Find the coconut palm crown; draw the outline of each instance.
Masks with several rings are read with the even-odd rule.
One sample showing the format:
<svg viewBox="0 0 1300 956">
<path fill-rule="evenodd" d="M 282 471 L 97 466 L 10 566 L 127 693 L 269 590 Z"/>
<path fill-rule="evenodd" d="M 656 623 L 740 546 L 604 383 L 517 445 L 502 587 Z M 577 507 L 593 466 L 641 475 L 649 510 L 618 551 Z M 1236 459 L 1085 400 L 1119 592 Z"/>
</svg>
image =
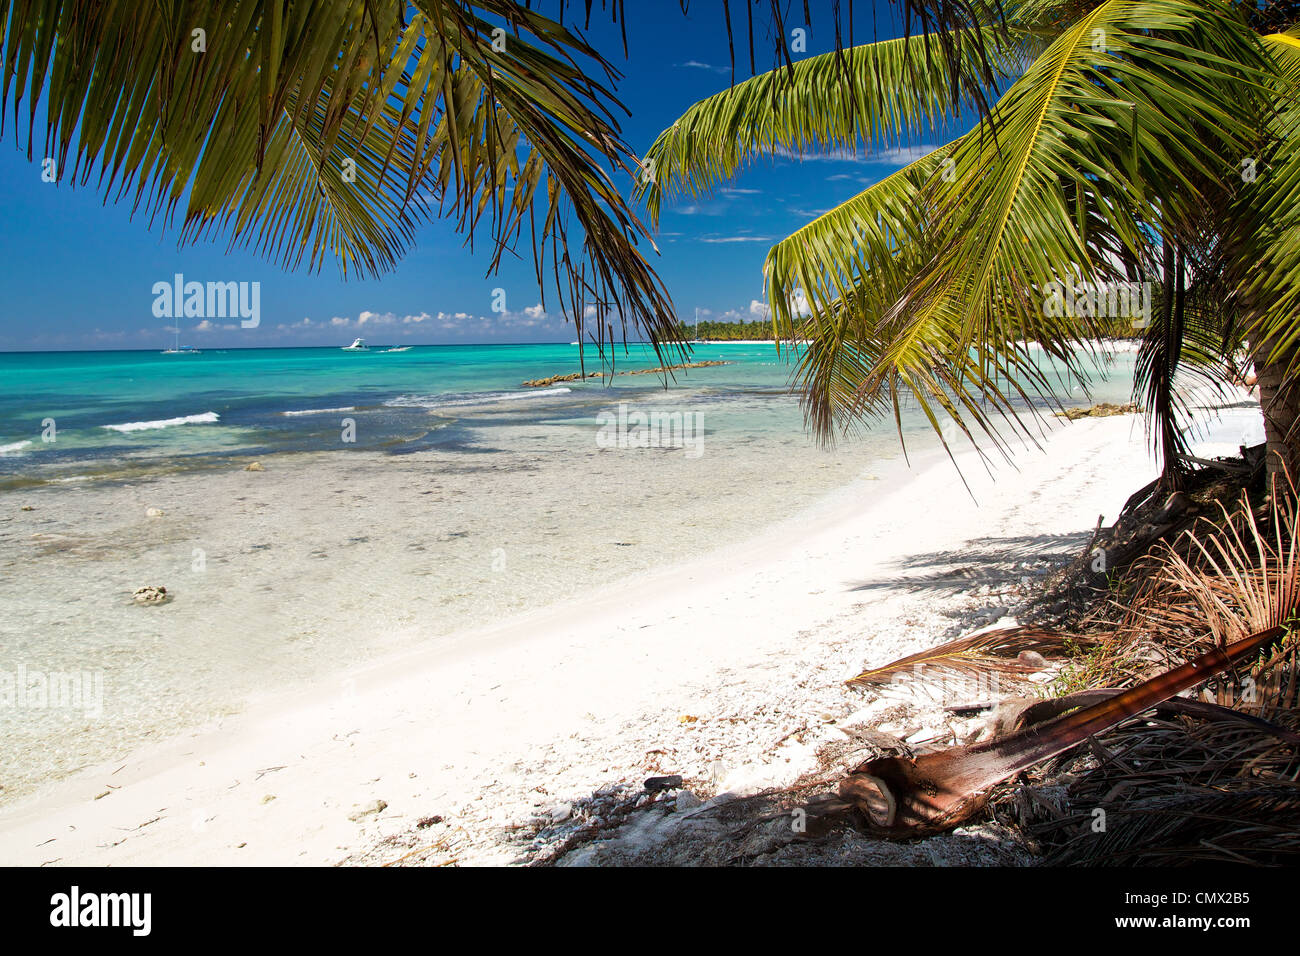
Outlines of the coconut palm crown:
<svg viewBox="0 0 1300 956">
<path fill-rule="evenodd" d="M 1135 384 L 1163 456 L 1165 485 L 1179 485 L 1186 455 L 1185 404 L 1197 391 L 1174 387 L 1174 378 L 1220 385 L 1238 374 L 1234 356 L 1248 346 L 1258 368 L 1272 468 L 1295 467 L 1299 407 L 1289 383 L 1300 369 L 1300 218 L 1300 38 L 1293 4 L 1259 7 L 1213 0 L 1024 0 L 1000 5 L 1002 20 L 947 31 L 957 56 L 936 56 L 936 37 L 923 32 L 805 59 L 733 86 L 692 106 L 647 150 L 641 191 L 656 224 L 665 198 L 706 195 L 760 157 L 821 150 L 879 149 L 947 134 L 959 125 L 972 96 L 950 96 L 958 81 L 980 80 L 976 55 L 992 66 L 983 91 L 994 105 L 978 124 L 812 221 L 771 248 L 763 270 L 775 335 L 800 346 L 795 374 L 814 433 L 827 441 L 916 404 L 939 433 L 950 420 L 968 437 L 984 433 L 1005 455 L 1013 439 L 1035 439 L 1036 408 L 1055 404 L 1094 367 L 1093 339 L 1116 331 L 1116 316 L 1141 339 Z"/>
</svg>

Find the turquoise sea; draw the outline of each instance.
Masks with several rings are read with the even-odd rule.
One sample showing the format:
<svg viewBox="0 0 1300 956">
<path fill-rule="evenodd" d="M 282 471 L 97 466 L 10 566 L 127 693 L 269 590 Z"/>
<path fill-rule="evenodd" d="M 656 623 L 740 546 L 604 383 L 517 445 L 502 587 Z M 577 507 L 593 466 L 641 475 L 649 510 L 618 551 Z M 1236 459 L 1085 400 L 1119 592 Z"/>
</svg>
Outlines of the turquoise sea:
<svg viewBox="0 0 1300 956">
<path fill-rule="evenodd" d="M 93 706 L 0 707 L 0 804 L 32 794 L 50 781 L 300 685 L 333 681 L 383 654 L 418 647 L 455 647 L 475 629 L 594 593 L 633 593 L 655 569 L 699 558 L 780 524 L 793 534 L 829 501 L 869 502 L 942 454 L 927 422 L 912 409 L 902 415 L 909 457 L 905 462 L 891 421 L 825 449 L 810 437 L 790 382 L 792 365 L 769 344 L 696 344 L 691 359 L 730 364 L 678 371 L 667 389 L 658 375 L 622 375 L 524 389 L 522 381 L 578 372 L 576 346 L 428 346 L 397 352 L 324 349 L 0 354 L 0 675 L 85 674 L 97 690 Z M 690 424 L 691 444 L 609 441 L 602 424 L 641 416 Z M 1068 404 L 1127 400 L 1132 355 L 1121 353 L 1090 395 L 1070 395 Z M 615 354 L 615 372 L 659 366 L 651 349 L 635 346 Z M 132 596 L 141 586 L 166 587 L 167 603 L 142 607 Z M 966 494 L 954 470 L 951 493 Z M 603 368 L 590 349 L 588 369 Z"/>
<path fill-rule="evenodd" d="M 578 347 L 567 344 L 419 346 L 400 352 L 307 348 L 207 350 L 197 354 L 166 354 L 156 351 L 0 353 L 0 488 L 38 482 L 131 475 L 152 470 L 202 468 L 234 458 L 263 456 L 277 452 L 382 450 L 393 455 L 434 448 L 471 451 L 491 441 L 490 428 L 532 421 L 588 419 L 614 402 L 665 397 L 663 375 L 623 376 L 523 389 L 522 381 L 579 371 Z M 802 434 L 804 420 L 789 392 L 792 353 L 769 345 L 724 343 L 695 345 L 691 361 L 723 360 L 733 364 L 675 372 L 666 394 L 692 407 L 713 409 L 708 426 L 751 433 L 773 430 Z M 633 345 L 606 354 L 615 372 L 656 367 L 662 363 L 649 346 Z M 1130 356 L 1120 355 L 1117 368 L 1092 389 L 1095 400 L 1121 400 L 1127 396 Z M 925 443 L 928 429 L 918 416 L 904 416 L 904 432 Z M 584 349 L 587 371 L 610 368 L 594 348 Z M 889 422 L 879 430 L 885 441 L 895 441 Z M 344 441 L 345 419 L 355 424 Z"/>
<path fill-rule="evenodd" d="M 395 454 L 433 448 L 453 449 L 470 441 L 463 427 L 471 410 L 514 410 L 508 421 L 578 415 L 609 403 L 663 390 L 663 376 L 618 376 L 532 389 L 521 387 L 524 380 L 579 371 L 578 347 L 567 344 L 416 347 L 400 353 L 378 347 L 360 353 L 334 348 L 208 350 L 195 354 L 167 354 L 155 351 L 0 353 L 0 487 L 16 481 L 117 473 L 125 466 L 143 470 L 166 461 L 170 467 L 201 467 L 212 458 L 260 456 L 287 451 L 384 449 Z M 790 369 L 771 345 L 698 346 L 692 360 L 725 359 L 735 365 L 678 372 L 674 384 L 701 398 L 783 391 Z M 653 368 L 662 364 L 648 345 L 632 345 L 607 354 L 614 371 Z M 611 368 L 593 348 L 584 353 L 588 371 Z M 354 421 L 353 442 L 340 440 L 343 417 Z"/>
</svg>

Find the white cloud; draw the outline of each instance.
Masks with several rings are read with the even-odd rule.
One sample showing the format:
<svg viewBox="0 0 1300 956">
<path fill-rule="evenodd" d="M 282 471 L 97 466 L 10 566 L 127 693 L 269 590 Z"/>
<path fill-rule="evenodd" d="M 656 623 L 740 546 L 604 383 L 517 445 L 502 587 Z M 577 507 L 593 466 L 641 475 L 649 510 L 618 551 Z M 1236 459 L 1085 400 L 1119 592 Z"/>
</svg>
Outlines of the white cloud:
<svg viewBox="0 0 1300 956">
<path fill-rule="evenodd" d="M 891 165 L 904 166 L 916 161 L 931 152 L 937 147 L 932 144 L 919 144 L 914 146 L 890 148 L 873 152 L 865 158 L 865 162 L 876 165 Z"/>
<path fill-rule="evenodd" d="M 730 68 L 724 67 L 718 67 L 708 63 L 694 60 L 690 60 L 683 63 L 674 65 L 680 68 L 688 68 L 701 69 L 718 73 L 728 73 Z"/>
<path fill-rule="evenodd" d="M 840 162 L 871 165 L 886 165 L 903 166 L 911 163 L 937 148 L 934 144 L 923 143 L 912 146 L 883 148 L 861 153 L 856 150 L 850 150 L 842 148 L 818 151 L 806 151 L 801 154 L 795 149 L 778 146 L 773 152 L 779 157 L 801 161 L 821 161 Z"/>
</svg>

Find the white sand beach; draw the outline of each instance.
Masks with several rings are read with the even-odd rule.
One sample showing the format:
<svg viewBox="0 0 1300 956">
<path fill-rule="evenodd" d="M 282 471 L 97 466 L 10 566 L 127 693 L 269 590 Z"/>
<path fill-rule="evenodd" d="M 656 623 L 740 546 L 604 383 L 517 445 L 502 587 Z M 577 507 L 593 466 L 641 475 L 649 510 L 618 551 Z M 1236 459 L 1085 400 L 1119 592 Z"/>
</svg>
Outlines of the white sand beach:
<svg viewBox="0 0 1300 956">
<path fill-rule="evenodd" d="M 948 461 L 931 459 L 886 492 L 877 481 L 859 480 L 761 534 L 699 559 L 650 571 L 583 597 L 486 627 L 468 617 L 454 640 L 430 649 L 393 654 L 291 694 L 270 693 L 244 711 L 51 785 L 0 813 L 0 861 L 33 865 L 306 864 L 395 861 L 421 840 L 455 847 L 443 860 L 460 864 L 525 862 L 537 856 L 536 821 L 564 820 L 581 800 L 601 788 L 674 772 L 701 798 L 783 784 L 808 769 L 816 746 L 856 722 L 907 731 L 900 706 L 842 685 L 865 663 L 881 663 L 1004 618 L 1047 570 L 1079 553 L 1100 516 L 1112 520 L 1128 495 L 1156 474 L 1139 418 L 1128 415 L 1055 426 L 1043 452 L 1027 449 L 989 475 L 971 453 L 958 458 L 969 494 Z M 1231 409 L 1202 448 L 1226 450 L 1254 427 L 1258 409 Z M 970 586 L 935 588 L 925 579 L 964 577 Z"/>
</svg>

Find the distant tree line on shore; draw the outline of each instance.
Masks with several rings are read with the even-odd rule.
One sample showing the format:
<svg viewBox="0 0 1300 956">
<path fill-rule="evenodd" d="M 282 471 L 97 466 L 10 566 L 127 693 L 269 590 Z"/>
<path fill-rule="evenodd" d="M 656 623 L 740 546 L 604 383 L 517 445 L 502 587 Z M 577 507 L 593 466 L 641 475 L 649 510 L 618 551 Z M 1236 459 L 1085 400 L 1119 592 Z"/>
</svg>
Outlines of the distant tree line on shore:
<svg viewBox="0 0 1300 956">
<path fill-rule="evenodd" d="M 773 340 L 773 328 L 770 320 L 743 321 L 728 322 L 722 321 L 702 320 L 697 323 L 691 322 L 680 322 L 681 335 L 688 340 L 727 341 L 752 340 Z M 1105 338 L 1141 339 L 1143 329 L 1135 327 L 1132 318 L 1100 318 L 1092 321 Z"/>
<path fill-rule="evenodd" d="M 767 320 L 729 322 L 720 321 L 701 320 L 697 323 L 691 322 L 681 322 L 682 333 L 685 338 L 690 339 L 721 341 L 754 340 L 769 340 L 773 338 L 772 323 Z"/>
</svg>

